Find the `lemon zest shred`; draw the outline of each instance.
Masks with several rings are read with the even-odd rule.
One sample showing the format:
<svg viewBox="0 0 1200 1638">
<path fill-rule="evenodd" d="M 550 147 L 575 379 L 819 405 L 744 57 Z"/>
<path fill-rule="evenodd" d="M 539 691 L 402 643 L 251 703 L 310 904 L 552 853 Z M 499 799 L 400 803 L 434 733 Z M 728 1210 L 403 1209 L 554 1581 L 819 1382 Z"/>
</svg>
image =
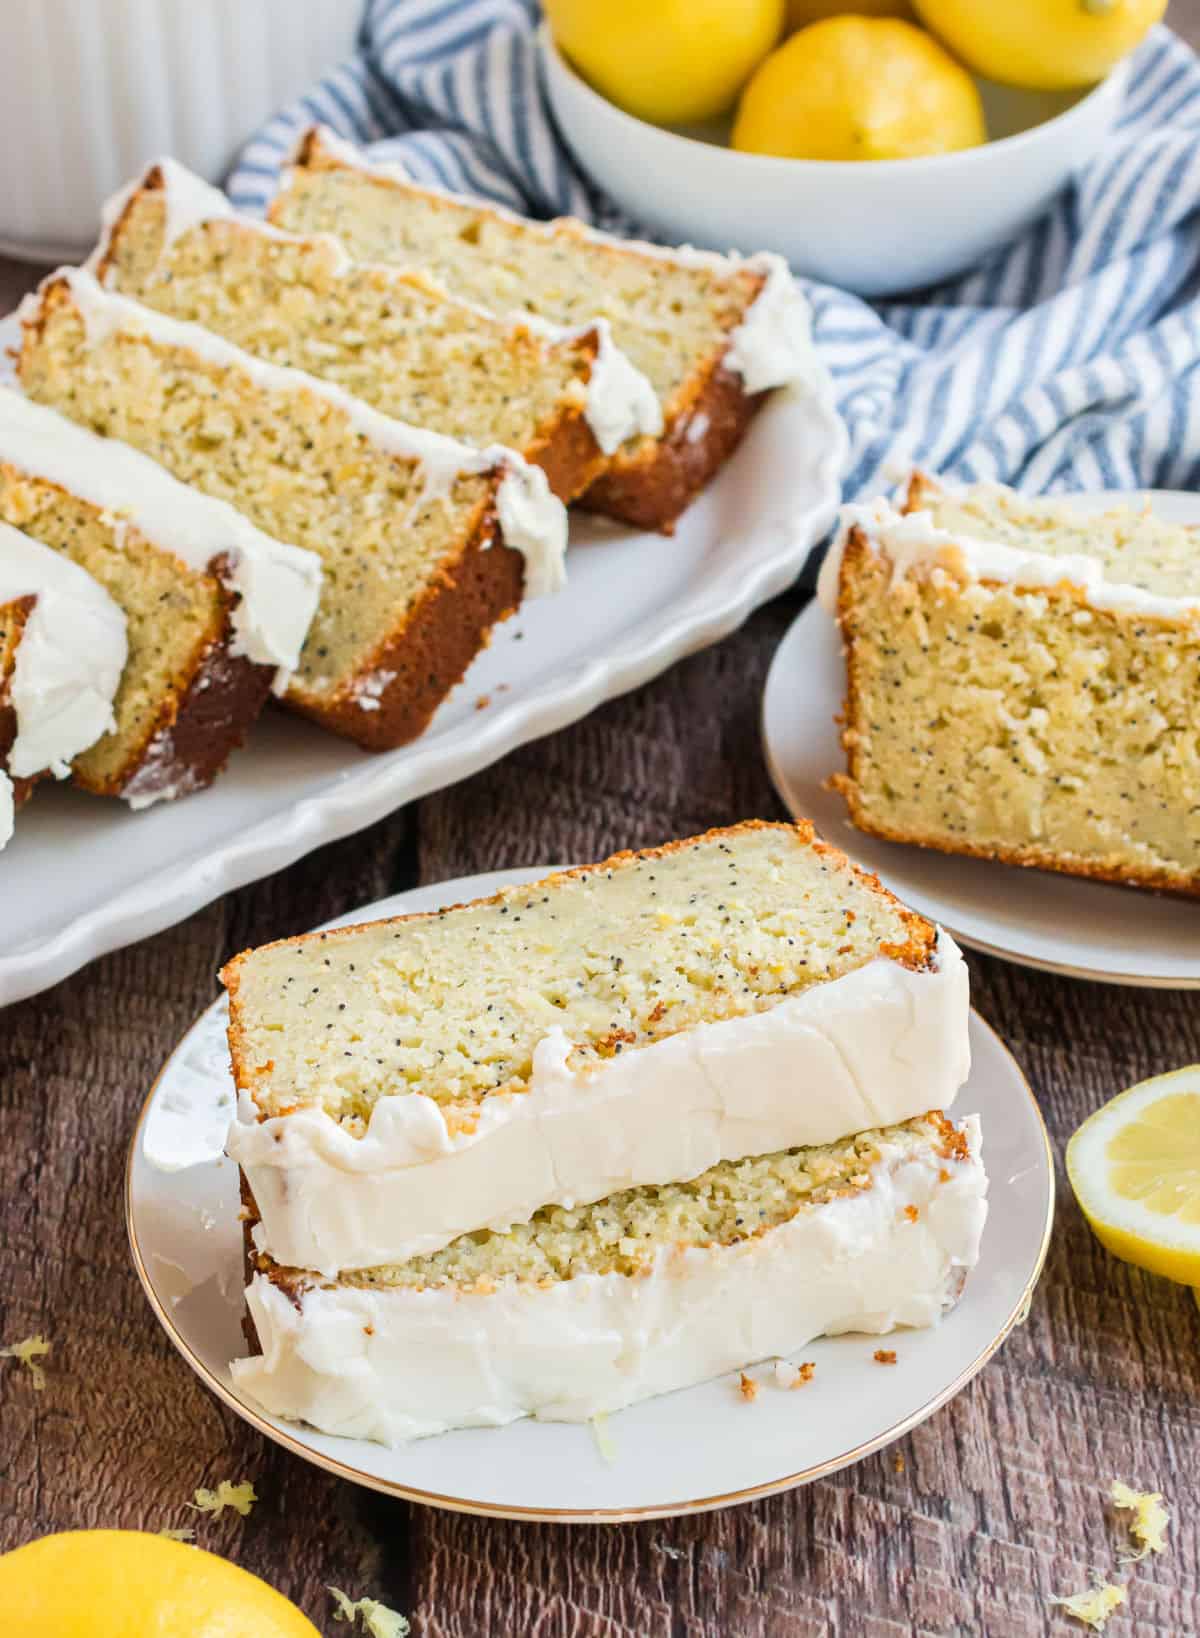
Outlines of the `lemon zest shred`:
<svg viewBox="0 0 1200 1638">
<path fill-rule="evenodd" d="M 617 1458 L 617 1447 L 610 1430 L 607 1413 L 599 1412 L 590 1419 L 590 1426 L 597 1449 L 603 1460 L 609 1465 L 613 1465 Z"/>
<path fill-rule="evenodd" d="M 194 1540 L 195 1532 L 189 1527 L 166 1527 L 156 1532 L 160 1537 L 170 1540 L 181 1542 L 188 1542 Z"/>
<path fill-rule="evenodd" d="M 1068 1614 L 1097 1631 L 1102 1630 L 1108 1619 L 1127 1599 L 1127 1592 L 1124 1586 L 1100 1582 L 1088 1591 L 1063 1597 L 1052 1596 L 1049 1601 L 1053 1604 L 1064 1608 Z"/>
<path fill-rule="evenodd" d="M 228 1480 L 221 1480 L 215 1491 L 199 1487 L 194 1494 L 193 1508 L 203 1513 L 218 1515 L 228 1506 L 244 1517 L 248 1516 L 253 1505 L 258 1499 L 252 1482 L 248 1481 L 236 1484 Z"/>
<path fill-rule="evenodd" d="M 410 1624 L 404 1616 L 375 1600 L 365 1597 L 357 1601 L 351 1601 L 347 1594 L 331 1585 L 327 1587 L 335 1602 L 334 1620 L 344 1621 L 353 1626 L 357 1617 L 362 1616 L 363 1630 L 373 1638 L 404 1638 L 411 1632 Z"/>
<path fill-rule="evenodd" d="M 41 1334 L 36 1334 L 0 1348 L 0 1357 L 14 1358 L 31 1373 L 33 1390 L 41 1392 L 46 1386 L 46 1372 L 37 1360 L 51 1352 L 51 1344 Z"/>
<path fill-rule="evenodd" d="M 1130 1532 L 1141 1545 L 1138 1551 L 1126 1556 L 1125 1562 L 1139 1562 L 1151 1552 L 1160 1553 L 1166 1550 L 1165 1534 L 1171 1519 L 1161 1493 L 1145 1493 L 1136 1491 L 1119 1480 L 1114 1480 L 1111 1489 L 1111 1500 L 1117 1508 L 1134 1512 L 1134 1517 L 1129 1523 Z"/>
</svg>

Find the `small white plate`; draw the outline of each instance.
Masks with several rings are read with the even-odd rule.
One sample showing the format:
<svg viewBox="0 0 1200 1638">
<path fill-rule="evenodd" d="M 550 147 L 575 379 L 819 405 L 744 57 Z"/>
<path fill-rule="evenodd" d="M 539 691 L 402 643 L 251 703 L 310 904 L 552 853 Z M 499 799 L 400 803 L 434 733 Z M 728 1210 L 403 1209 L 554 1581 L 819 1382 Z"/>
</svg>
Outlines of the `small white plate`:
<svg viewBox="0 0 1200 1638">
<path fill-rule="evenodd" d="M 155 1313 L 188 1364 L 227 1405 L 263 1433 L 316 1465 L 385 1493 L 454 1510 L 498 1516 L 566 1521 L 619 1521 L 708 1510 L 780 1491 L 843 1467 L 895 1439 L 932 1414 L 977 1373 L 1025 1312 L 1045 1257 L 1053 1214 L 1053 1167 L 1046 1132 L 1031 1091 L 1007 1049 L 975 1014 L 970 1024 L 974 1067 L 954 1112 L 981 1114 L 991 1202 L 982 1255 L 958 1306 L 937 1329 L 896 1333 L 897 1366 L 884 1368 L 872 1359 L 879 1339 L 857 1335 L 817 1341 L 802 1351 L 817 1364 L 813 1381 L 799 1393 L 777 1389 L 765 1369 L 759 1398 L 747 1405 L 729 1377 L 644 1403 L 607 1419 L 614 1459 L 603 1459 L 590 1426 L 522 1421 L 503 1428 L 459 1431 L 391 1449 L 370 1442 L 330 1437 L 268 1415 L 232 1386 L 227 1361 L 246 1352 L 241 1330 L 242 1251 L 236 1167 L 224 1157 L 174 1174 L 155 1170 L 144 1157 L 143 1138 L 157 1120 L 170 1120 L 171 1094 L 194 1100 L 197 1074 L 208 1078 L 218 1141 L 234 1097 L 224 1045 L 225 1004 L 218 1002 L 202 1016 L 167 1063 L 142 1113 L 129 1155 L 125 1209 L 134 1263 Z M 437 884 L 365 907 L 345 922 L 439 907 L 542 876 L 548 867 L 501 872 Z"/>
<path fill-rule="evenodd" d="M 1028 966 L 1070 976 L 1128 985 L 1167 988 L 1200 988 L 1200 905 L 1187 900 L 890 842 L 858 831 L 848 820 L 844 799 L 824 787 L 828 777 L 846 766 L 835 719 L 843 707 L 845 672 L 839 636 L 832 621 L 814 600 L 796 619 L 778 648 L 768 676 L 763 703 L 763 742 L 771 778 L 791 814 L 811 818 L 822 835 L 875 874 L 905 902 L 949 929 L 962 944 Z M 1190 497 L 1189 521 L 1200 521 L 1200 498 Z"/>
<path fill-rule="evenodd" d="M 685 514 L 672 537 L 641 533 L 572 512 L 567 588 L 556 597 L 529 603 L 501 626 L 419 740 L 397 751 L 372 756 L 294 716 L 269 708 L 212 789 L 138 813 L 49 782 L 39 787 L 0 857 L 0 1006 L 47 987 L 97 956 L 170 926 L 221 894 L 286 866 L 316 847 L 365 827 L 408 802 L 469 776 L 530 739 L 556 731 L 738 627 L 754 609 L 795 581 L 814 543 L 832 526 L 847 442 L 827 381 L 813 395 L 774 394 L 733 458 Z M 0 320 L 0 352 L 17 339 L 14 320 Z"/>
</svg>

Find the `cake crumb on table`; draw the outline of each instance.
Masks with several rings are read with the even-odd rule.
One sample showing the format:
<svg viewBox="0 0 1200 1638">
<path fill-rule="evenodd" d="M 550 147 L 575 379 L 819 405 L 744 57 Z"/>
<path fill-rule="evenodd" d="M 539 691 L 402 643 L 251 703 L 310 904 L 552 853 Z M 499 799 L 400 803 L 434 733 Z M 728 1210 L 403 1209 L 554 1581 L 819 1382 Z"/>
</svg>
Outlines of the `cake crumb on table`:
<svg viewBox="0 0 1200 1638">
<path fill-rule="evenodd" d="M 741 1398 L 747 1402 L 752 1402 L 758 1398 L 759 1384 L 745 1372 L 740 1372 L 739 1391 Z"/>
<path fill-rule="evenodd" d="M 899 1475 L 904 1473 L 906 1469 L 906 1462 L 903 1454 L 898 1453 L 894 1456 L 893 1463 L 894 1472 Z"/>
<path fill-rule="evenodd" d="M 897 1362 L 897 1355 L 895 1350 L 888 1350 L 880 1348 L 875 1351 L 873 1357 L 874 1361 L 882 1365 L 895 1365 Z"/>
</svg>

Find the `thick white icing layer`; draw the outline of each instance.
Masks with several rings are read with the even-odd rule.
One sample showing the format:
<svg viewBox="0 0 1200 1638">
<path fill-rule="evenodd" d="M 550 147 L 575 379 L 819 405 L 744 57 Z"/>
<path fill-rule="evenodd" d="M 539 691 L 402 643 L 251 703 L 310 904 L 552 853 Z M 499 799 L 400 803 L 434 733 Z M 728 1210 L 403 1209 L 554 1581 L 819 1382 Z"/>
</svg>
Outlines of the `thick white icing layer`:
<svg viewBox="0 0 1200 1638">
<path fill-rule="evenodd" d="M 819 1335 L 933 1325 L 956 1299 L 963 1276 L 976 1262 L 986 1215 L 986 1179 L 979 1156 L 978 1120 L 964 1121 L 971 1152 L 966 1160 L 945 1159 L 932 1145 L 915 1154 L 884 1143 L 869 1190 L 799 1211 L 790 1222 L 738 1245 L 705 1250 L 664 1248 L 648 1276 L 582 1275 L 547 1287 L 505 1282 L 492 1291 L 311 1289 L 296 1304 L 258 1274 L 246 1295 L 263 1354 L 231 1364 L 235 1383 L 275 1415 L 307 1422 L 329 1433 L 393 1443 L 465 1426 L 496 1426 L 530 1414 L 546 1420 L 580 1421 L 768 1359 L 793 1353 Z"/>
<path fill-rule="evenodd" d="M 4 848 L 14 833 L 15 808 L 12 783 L 7 774 L 0 769 L 0 849 Z"/>
<path fill-rule="evenodd" d="M 497 507 L 502 519 L 507 514 L 513 533 L 505 533 L 504 543 L 524 553 L 528 587 L 554 588 L 562 582 L 567 533 L 566 508 L 550 493 L 544 474 L 516 453 L 497 445 L 479 449 L 383 415 L 334 384 L 289 367 L 270 364 L 240 349 L 199 325 L 171 318 L 103 288 L 89 270 L 65 268 L 50 274 L 42 287 L 65 281 L 91 341 L 97 345 L 112 334 L 142 336 L 164 347 L 184 349 L 218 367 L 240 372 L 267 393 L 291 395 L 303 391 L 324 399 L 343 415 L 354 432 L 388 454 L 421 466 L 426 499 L 449 493 L 458 475 L 498 471 Z M 27 322 L 35 319 L 40 308 L 41 292 L 26 298 L 20 314 Z"/>
<path fill-rule="evenodd" d="M 70 762 L 115 726 L 112 705 L 127 658 L 126 620 L 123 612 L 102 587 L 70 559 L 13 528 L 0 523 L 0 605 L 32 595 L 37 599 L 24 624 L 9 685 L 10 699 L 17 716 L 17 733 L 6 760 L 7 771 L 16 779 L 50 771 L 60 778 L 68 776 Z"/>
<path fill-rule="evenodd" d="M 378 1100 L 363 1138 L 354 1138 L 320 1108 L 259 1121 L 252 1101 L 243 1095 L 226 1151 L 244 1168 L 261 1215 L 255 1243 L 283 1265 L 315 1270 L 326 1276 L 428 1253 L 481 1226 L 504 1230 L 549 1203 L 588 1203 L 629 1187 L 691 1178 L 719 1161 L 837 1140 L 859 1130 L 896 1123 L 950 1103 L 969 1072 L 967 970 L 956 944 L 942 932 L 934 968 L 922 974 L 885 958 L 784 1000 L 766 1012 L 700 1026 L 579 1070 L 569 1067 L 570 1041 L 556 1027 L 536 1047 L 528 1091 L 485 1099 L 474 1133 L 450 1135 L 438 1103 L 423 1094 L 406 1093 Z"/>
<path fill-rule="evenodd" d="M 543 236 L 555 236 L 564 220 L 571 223 L 571 230 L 587 240 L 688 267 L 703 268 L 728 278 L 743 269 L 764 275 L 764 286 L 733 335 L 723 362 L 726 369 L 742 375 L 747 393 L 755 393 L 787 385 L 808 386 L 825 379 L 811 339 L 810 306 L 782 257 L 766 251 L 746 258 L 732 252 L 726 255 L 689 246 L 670 247 L 608 234 L 570 218 L 544 223 L 520 215 L 494 202 L 452 192 L 413 178 L 401 164 L 378 163 L 324 126 L 317 126 L 322 147 L 337 164 L 397 182 L 417 192 L 462 203 L 477 204 L 506 221 Z M 308 132 L 303 132 L 292 149 L 293 162 Z"/>
<path fill-rule="evenodd" d="M 320 245 L 326 252 L 330 276 L 341 277 L 356 265 L 336 238 L 331 234 L 299 235 L 288 233 L 262 221 L 237 214 L 226 195 L 173 160 L 164 158 L 112 199 L 103 210 L 103 236 L 87 265 L 95 271 L 107 252 L 114 231 L 128 203 L 156 168 L 161 174 L 160 198 L 164 201 L 165 215 L 162 246 L 164 254 L 185 233 L 209 221 L 234 219 L 244 229 L 269 239 L 307 246 Z M 536 331 L 551 343 L 570 342 L 593 330 L 598 334 L 598 349 L 586 384 L 585 417 L 603 453 L 611 454 L 629 439 L 644 434 L 656 435 L 662 431 L 662 412 L 651 384 L 616 346 L 606 320 L 574 330 L 552 325 L 531 325 L 514 313 L 506 322 Z M 496 316 L 440 290 L 427 276 L 422 283 L 438 300 L 496 326 Z M 390 279 L 398 278 L 396 268 L 379 263 L 377 271 Z"/>
<path fill-rule="evenodd" d="M 1055 555 L 1026 550 L 938 528 L 928 510 L 903 515 L 890 500 L 882 497 L 841 508 L 839 530 L 823 562 L 816 590 L 821 606 L 836 617 L 842 559 L 851 530 L 858 528 L 872 550 L 890 560 L 894 582 L 943 561 L 972 580 L 1014 585 L 1023 590 L 1037 590 L 1067 583 L 1078 587 L 1094 609 L 1176 621 L 1200 614 L 1200 597 L 1176 597 L 1152 593 L 1136 585 L 1108 580 L 1102 561 L 1084 554 Z"/>
<path fill-rule="evenodd" d="M 116 440 L 103 438 L 15 391 L 0 389 L 0 460 L 58 486 L 111 515 L 113 521 L 134 526 L 151 543 L 174 554 L 194 570 L 206 570 L 217 558 L 225 558 L 224 579 L 239 596 L 233 614 L 234 640 L 231 653 L 280 668 L 277 692 L 296 665 L 321 592 L 321 564 L 318 555 L 267 536 L 232 506 L 181 483 L 149 457 Z"/>
</svg>

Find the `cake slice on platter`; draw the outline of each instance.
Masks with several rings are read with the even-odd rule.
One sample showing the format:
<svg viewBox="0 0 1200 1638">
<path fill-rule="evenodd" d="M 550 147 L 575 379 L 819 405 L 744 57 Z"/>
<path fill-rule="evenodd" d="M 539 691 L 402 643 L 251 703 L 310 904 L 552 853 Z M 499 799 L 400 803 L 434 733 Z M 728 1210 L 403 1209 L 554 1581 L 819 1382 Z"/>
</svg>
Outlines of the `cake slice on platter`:
<svg viewBox="0 0 1200 1638">
<path fill-rule="evenodd" d="M 501 315 L 532 316 L 570 327 L 606 319 L 621 353 L 651 382 L 661 405 L 663 432 L 626 445 L 583 497 L 587 507 L 643 529 L 668 529 L 735 450 L 769 390 L 786 386 L 809 388 L 823 377 L 811 343 L 808 305 L 782 259 L 767 253 L 744 260 L 684 248 L 676 250 L 605 236 L 570 218 L 544 224 L 412 181 L 398 166 L 372 165 L 360 152 L 318 126 L 304 134 L 269 215 L 274 225 L 295 233 L 332 232 L 356 259 L 421 269 L 452 295 Z"/>
<path fill-rule="evenodd" d="M 262 533 L 232 507 L 179 483 L 150 458 L 123 444 L 102 438 L 12 390 L 0 389 L 0 519 L 40 543 L 39 561 L 73 587 L 90 576 L 118 608 L 128 639 L 128 662 L 117 668 L 110 722 L 67 757 L 75 783 L 96 794 L 120 796 L 137 808 L 210 784 L 248 732 L 274 687 L 282 688 L 298 660 L 321 588 L 318 557 Z M 95 628 L 80 621 L 73 641 L 68 618 L 56 653 L 78 679 L 80 701 L 88 698 L 87 669 L 96 644 Z M 26 654 L 41 650 L 45 604 Z M 57 685 L 60 698 L 71 692 L 66 673 Z M 17 577 L 33 574 L 24 552 Z"/>
<path fill-rule="evenodd" d="M 73 761 L 116 728 L 114 704 L 128 656 L 125 616 L 103 587 L 76 563 L 0 521 L 0 848 L 11 838 L 15 811 L 28 797 L 35 781 L 47 776 L 66 777 Z"/>
<path fill-rule="evenodd" d="M 627 439 L 661 430 L 661 412 L 652 386 L 616 348 L 605 319 L 566 332 L 529 317 L 507 321 L 448 295 L 420 271 L 357 262 L 328 234 L 296 236 L 235 213 L 225 196 L 173 161 L 161 161 L 108 206 L 106 231 L 90 263 L 102 285 L 175 317 L 200 323 L 259 357 L 331 380 L 386 414 L 483 448 L 504 444 L 544 470 L 554 493 L 569 501 L 595 481 Z"/>
<path fill-rule="evenodd" d="M 967 971 L 954 942 L 815 837 L 811 827 L 749 823 L 642 853 L 627 853 L 462 907 L 282 941 L 235 957 L 221 975 L 230 993 L 230 1047 L 240 1106 L 227 1146 L 244 1175 L 256 1249 L 281 1264 L 330 1276 L 432 1253 L 464 1234 L 525 1223 L 545 1205 L 581 1206 L 629 1188 L 691 1179 L 721 1161 L 839 1140 L 859 1130 L 895 1124 L 951 1103 L 969 1068 Z"/>
<path fill-rule="evenodd" d="M 496 1426 L 525 1416 L 576 1422 L 800 1349 L 817 1336 L 933 1325 L 953 1306 L 977 1257 L 987 1209 L 976 1119 L 955 1125 L 937 1112 L 827 1145 L 718 1164 L 688 1182 L 631 1189 L 584 1208 L 549 1207 L 510 1233 L 468 1234 L 437 1253 L 328 1280 L 256 1258 L 247 1301 L 259 1352 L 232 1364 L 234 1382 L 273 1413 L 334 1434 L 392 1443 L 466 1426 Z"/>
<path fill-rule="evenodd" d="M 885 500 L 844 508 L 842 533 L 822 568 L 820 596 L 841 629 L 848 673 L 843 737 L 848 769 L 834 778 L 859 829 L 897 841 L 1134 886 L 1200 896 L 1200 557 L 1194 529 L 1162 521 L 1147 507 L 1084 509 L 1069 499 L 1025 497 L 997 484 L 949 485 L 916 473 L 896 506 Z"/>
<path fill-rule="evenodd" d="M 102 288 L 90 272 L 67 269 L 50 276 L 22 308 L 23 336 L 17 371 L 27 395 L 106 437 L 119 439 L 153 458 L 181 481 L 236 508 L 261 530 L 314 552 L 323 567 L 321 596 L 283 700 L 291 707 L 370 749 L 391 749 L 419 735 L 500 622 L 527 596 L 556 589 L 561 582 L 567 518 L 541 470 L 499 445 L 483 451 L 383 415 L 328 381 L 257 359 L 200 326 L 169 317 Z"/>
</svg>

